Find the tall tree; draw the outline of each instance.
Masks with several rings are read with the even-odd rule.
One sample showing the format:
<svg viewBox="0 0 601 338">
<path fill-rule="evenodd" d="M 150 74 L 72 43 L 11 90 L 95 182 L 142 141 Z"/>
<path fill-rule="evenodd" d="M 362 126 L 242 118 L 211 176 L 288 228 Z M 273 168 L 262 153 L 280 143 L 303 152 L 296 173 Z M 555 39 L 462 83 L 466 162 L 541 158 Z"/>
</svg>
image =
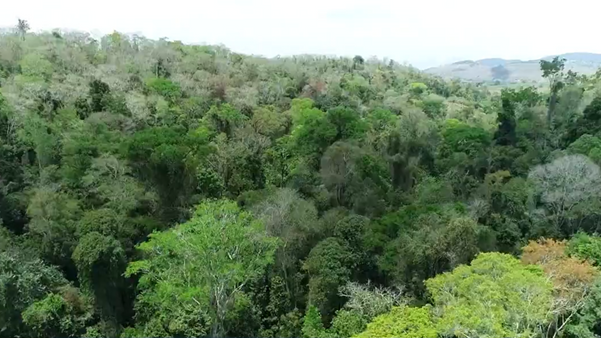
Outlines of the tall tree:
<svg viewBox="0 0 601 338">
<path fill-rule="evenodd" d="M 569 236 L 578 230 L 577 226 L 582 218 L 590 216 L 599 212 L 595 203 L 590 203 L 600 196 L 601 190 L 599 184 L 601 180 L 601 173 L 599 167 L 586 156 L 578 155 L 570 155 L 559 158 L 548 164 L 535 167 L 529 172 L 528 179 L 534 186 L 534 191 L 546 209 L 541 213 L 535 213 L 535 217 L 542 217 L 550 221 L 553 228 L 547 229 L 546 232 L 552 234 L 559 232 Z"/>
<path fill-rule="evenodd" d="M 552 307 L 552 285 L 544 276 L 541 269 L 534 266 L 522 265 L 519 260 L 509 255 L 494 253 L 484 253 L 473 260 L 469 266 L 463 265 L 450 272 L 439 275 L 427 281 L 426 285 L 432 296 L 435 317 L 442 336 L 485 337 L 506 337 L 533 336 L 543 333 Z"/>
<path fill-rule="evenodd" d="M 235 305 L 237 299 L 251 280 L 263 273 L 264 268 L 272 262 L 278 243 L 276 239 L 265 235 L 263 224 L 257 221 L 247 212 L 241 211 L 233 201 L 221 200 L 202 204 L 196 209 L 193 219 L 164 232 L 152 234 L 147 242 L 142 243 L 139 248 L 146 259 L 130 263 L 126 276 L 140 275 L 138 286 L 140 292 L 135 303 L 139 318 L 138 328 L 141 335 L 178 334 L 177 329 L 173 332 L 155 332 L 152 328 L 154 324 L 172 328 L 174 322 L 185 320 L 182 316 L 198 316 L 190 327 L 186 327 L 179 333 L 189 335 L 193 332 L 208 334 L 213 337 L 222 337 L 227 333 L 226 318 Z M 203 323 L 202 318 L 206 318 L 207 322 Z"/>
<path fill-rule="evenodd" d="M 17 31 L 19 34 L 22 40 L 26 39 L 25 38 L 26 33 L 30 30 L 30 26 L 27 20 L 24 20 L 19 18 L 18 20 L 17 27 Z"/>
<path fill-rule="evenodd" d="M 558 102 L 559 92 L 565 85 L 564 79 L 565 75 L 563 72 L 565 65 L 566 59 L 558 57 L 554 57 L 552 61 L 540 60 L 540 67 L 544 78 L 548 79 L 549 83 L 550 97 L 549 96 L 547 115 L 547 124 L 550 129 L 552 126 L 554 114 Z"/>
</svg>

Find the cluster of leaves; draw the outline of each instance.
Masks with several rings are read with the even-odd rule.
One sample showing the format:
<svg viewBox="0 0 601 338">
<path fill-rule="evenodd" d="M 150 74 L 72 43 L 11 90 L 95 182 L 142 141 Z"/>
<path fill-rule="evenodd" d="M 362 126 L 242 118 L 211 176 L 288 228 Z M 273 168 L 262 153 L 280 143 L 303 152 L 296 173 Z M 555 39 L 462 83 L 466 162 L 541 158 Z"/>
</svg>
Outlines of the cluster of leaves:
<svg viewBox="0 0 601 338">
<path fill-rule="evenodd" d="M 549 93 L 527 88 L 505 89 L 496 95 L 483 86 L 441 80 L 390 60 L 304 56 L 269 59 L 235 53 L 222 46 L 193 45 L 114 33 L 97 40 L 85 33 L 56 31 L 33 34 L 22 19 L 14 31 L 0 32 L 0 336 L 65 337 L 355 337 L 553 337 L 592 337 L 601 333 L 601 317 L 597 310 L 601 294 L 596 272 L 601 261 L 601 242 L 595 234 L 601 221 L 601 78 L 565 73 L 560 58 L 540 65 L 550 83 Z M 549 241 L 527 243 L 545 236 Z"/>
</svg>

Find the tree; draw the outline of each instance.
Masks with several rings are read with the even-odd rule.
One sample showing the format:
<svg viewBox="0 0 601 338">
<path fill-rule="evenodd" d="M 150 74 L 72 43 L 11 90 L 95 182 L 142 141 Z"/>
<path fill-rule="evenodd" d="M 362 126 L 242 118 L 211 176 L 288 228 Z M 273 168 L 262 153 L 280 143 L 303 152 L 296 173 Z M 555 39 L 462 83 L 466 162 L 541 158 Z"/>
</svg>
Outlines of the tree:
<svg viewBox="0 0 601 338">
<path fill-rule="evenodd" d="M 588 296 L 584 300 L 582 306 L 566 327 L 565 332 L 565 336 L 571 338 L 597 338 L 601 333 L 600 327 L 601 321 L 601 285 L 598 279 L 592 287 Z"/>
<path fill-rule="evenodd" d="M 547 123 L 549 128 L 551 128 L 554 116 L 554 114 L 558 101 L 559 91 L 565 86 L 564 79 L 565 76 L 563 72 L 565 65 L 566 59 L 555 57 L 552 61 L 540 60 L 540 66 L 543 77 L 549 80 L 550 95 L 549 99 L 547 115 Z"/>
<path fill-rule="evenodd" d="M 386 153 L 386 157 L 390 165 L 390 175 L 393 188 L 408 191 L 413 185 L 418 172 L 422 166 L 427 168 L 431 166 L 433 158 L 434 148 L 437 143 L 436 129 L 434 123 L 421 110 L 410 110 L 400 116 L 397 128 L 391 132 L 385 149 Z"/>
<path fill-rule="evenodd" d="M 601 266 L 601 238 L 597 235 L 589 235 L 582 232 L 577 232 L 569 241 L 566 249 L 567 254 L 574 256 L 581 259 L 590 261 L 597 267 Z"/>
<path fill-rule="evenodd" d="M 433 312 L 440 334 L 450 336 L 481 337 L 485 336 L 504 337 L 532 336 L 543 333 L 552 307 L 552 285 L 544 276 L 542 270 L 536 266 L 524 265 L 510 255 L 495 253 L 482 253 L 468 265 L 461 265 L 451 272 L 444 273 L 426 281 L 426 286 L 431 295 L 434 307 Z"/>
<path fill-rule="evenodd" d="M 393 308 L 391 312 L 376 317 L 372 322 L 367 325 L 367 330 L 353 337 L 357 338 L 425 338 L 438 336 L 438 332 L 433 320 L 430 308 L 426 307 L 417 308 L 413 307 L 403 306 Z"/>
<path fill-rule="evenodd" d="M 335 141 L 347 139 L 361 138 L 366 128 L 365 122 L 362 120 L 357 112 L 351 109 L 343 107 L 338 107 L 333 109 L 328 110 L 326 115 L 329 122 L 335 127 L 336 131 Z"/>
<path fill-rule="evenodd" d="M 43 299 L 32 304 L 22 313 L 23 323 L 28 327 L 28 336 L 33 337 L 49 337 L 53 338 L 70 337 L 79 337 L 83 334 L 93 315 L 90 303 L 84 298 L 77 294 L 77 290 L 68 288 L 62 291 L 62 294 L 51 293 Z"/>
<path fill-rule="evenodd" d="M 246 116 L 236 109 L 229 104 L 224 104 L 220 106 L 212 106 L 210 110 L 206 114 L 204 118 L 217 132 L 224 133 L 229 136 L 233 133 L 235 128 L 239 127 L 247 118 Z"/>
<path fill-rule="evenodd" d="M 78 200 L 52 186 L 43 186 L 38 188 L 32 189 L 28 207 L 27 214 L 31 220 L 28 226 L 29 230 L 29 244 L 40 252 L 43 258 L 52 263 L 58 265 L 71 274 L 73 268 L 71 258 L 72 253 L 77 243 L 76 232 L 76 222 L 81 214 L 81 206 Z"/>
<path fill-rule="evenodd" d="M 349 282 L 353 265 L 354 259 L 347 246 L 337 238 L 327 238 L 315 246 L 311 251 L 304 264 L 303 268 L 309 276 L 309 289 L 308 298 L 309 304 L 315 306 L 328 322 L 335 310 L 339 309 L 344 302 L 338 293 L 339 288 Z"/>
<path fill-rule="evenodd" d="M 539 264 L 552 282 L 554 299 L 550 314 L 553 318 L 546 331 L 546 337 L 555 337 L 563 331 L 573 318 L 584 305 L 591 288 L 599 274 L 597 270 L 588 262 L 577 258 L 567 256 L 566 251 L 566 242 L 544 239 L 537 242 L 531 241 L 528 245 L 523 248 L 522 262 L 526 264 Z"/>
<path fill-rule="evenodd" d="M 250 122 L 254 129 L 260 134 L 274 138 L 280 137 L 283 133 L 289 121 L 285 115 L 281 113 L 277 112 L 273 106 L 266 107 L 259 107 L 254 111 Z"/>
<path fill-rule="evenodd" d="M 582 136 L 586 134 L 593 136 L 598 136 L 598 134 L 601 129 L 598 125 L 601 118 L 601 96 L 597 96 L 592 101 L 584 110 L 582 116 L 577 119 L 575 123 L 571 124 L 568 128 L 565 140 L 567 144 L 574 142 Z"/>
<path fill-rule="evenodd" d="M 124 302 L 124 289 L 125 285 L 122 275 L 125 269 L 126 263 L 126 259 L 124 251 L 120 243 L 111 236 L 104 236 L 97 232 L 90 232 L 81 238 L 78 245 L 73 252 L 73 259 L 78 270 L 78 277 L 82 286 L 86 292 L 94 296 L 96 306 L 99 310 L 99 314 L 104 321 L 113 325 L 113 331 L 104 333 L 111 336 L 119 333 L 119 323 L 124 314 L 125 307 Z"/>
<path fill-rule="evenodd" d="M 104 111 L 108 106 L 110 98 L 110 90 L 109 85 L 99 80 L 92 80 L 89 86 L 90 108 L 92 112 L 97 112 Z"/>
<path fill-rule="evenodd" d="M 495 134 L 494 137 L 496 143 L 503 146 L 511 145 L 515 145 L 516 139 L 516 135 L 515 131 L 516 125 L 515 108 L 515 104 L 512 99 L 516 95 L 512 91 L 504 89 L 501 94 L 502 106 L 497 118 L 499 125 L 498 129 Z"/>
<path fill-rule="evenodd" d="M 18 32 L 21 37 L 22 40 L 26 39 L 25 38 L 26 33 L 30 30 L 30 26 L 28 22 L 25 20 L 19 18 L 18 20 L 17 27 L 16 27 Z"/>
<path fill-rule="evenodd" d="M 434 94 L 428 94 L 421 102 L 421 106 L 425 113 L 431 118 L 435 119 L 439 119 L 444 117 L 445 109 L 446 109 L 445 105 L 445 101 L 444 97 Z"/>
<path fill-rule="evenodd" d="M 19 64 L 21 69 L 21 73 L 29 79 L 34 80 L 45 81 L 49 81 L 54 71 L 53 64 L 43 55 L 39 53 L 33 53 L 25 55 Z"/>
<path fill-rule="evenodd" d="M 208 170 L 219 175 L 219 181 L 213 184 L 222 186 L 224 192 L 218 191 L 228 197 L 233 198 L 245 191 L 256 189 L 261 189 L 265 187 L 265 176 L 263 167 L 264 153 L 270 144 L 270 140 L 266 137 L 257 133 L 249 126 L 236 129 L 229 139 L 223 134 L 218 135 L 212 144 L 214 150 L 202 164 L 206 166 L 203 170 Z M 213 189 L 209 189 L 210 191 L 217 190 L 218 186 Z"/>
<path fill-rule="evenodd" d="M 354 190 L 356 189 L 354 185 L 358 183 L 358 172 L 357 163 L 358 159 L 361 155 L 361 149 L 352 144 L 344 142 L 336 142 L 326 150 L 321 160 L 321 168 L 320 172 L 322 180 L 325 186 L 330 192 L 336 205 L 348 206 Z"/>
<path fill-rule="evenodd" d="M 397 238 L 386 246 L 383 257 L 379 259 L 380 268 L 392 277 L 395 282 L 406 286 L 408 290 L 419 296 L 425 293 L 422 281 L 454 268 L 461 264 L 467 264 L 480 250 L 482 239 L 486 237 L 486 229 L 468 217 L 458 215 L 452 210 L 447 210 L 434 207 L 416 207 L 403 209 L 386 221 L 402 223 L 397 232 Z"/>
<path fill-rule="evenodd" d="M 300 287 L 295 278 L 301 267 L 300 261 L 306 257 L 320 235 L 321 230 L 317 218 L 317 211 L 312 203 L 300 197 L 298 193 L 288 188 L 282 188 L 274 191 L 261 201 L 249 206 L 252 212 L 265 226 L 266 232 L 270 235 L 280 239 L 281 245 L 276 252 L 275 262 L 282 274 L 288 296 L 296 304 Z"/>
<path fill-rule="evenodd" d="M 367 323 L 365 319 L 356 313 L 346 310 L 340 310 L 336 312 L 336 316 L 333 318 L 332 323 L 330 330 L 329 330 L 334 337 L 352 337 L 366 329 L 365 328 Z"/>
<path fill-rule="evenodd" d="M 367 321 L 371 321 L 373 318 L 390 311 L 393 307 L 405 305 L 408 301 L 399 289 L 391 289 L 377 286 L 373 287 L 370 284 L 364 285 L 353 282 L 350 282 L 340 288 L 340 295 L 347 299 L 343 309 L 355 314 Z"/>
<path fill-rule="evenodd" d="M 584 134 L 568 146 L 566 150 L 569 154 L 580 154 L 588 157 L 592 160 L 597 164 L 601 164 L 601 141 L 598 137 L 592 136 L 588 134 Z"/>
<path fill-rule="evenodd" d="M 181 89 L 179 84 L 173 82 L 167 79 L 158 77 L 156 78 L 152 78 L 146 81 L 146 86 L 147 90 L 151 92 L 162 96 L 170 102 L 173 103 L 177 101 L 181 96 Z"/>
<path fill-rule="evenodd" d="M 446 173 L 446 176 L 453 181 L 454 191 L 458 194 L 466 198 L 472 193 L 476 185 L 474 181 L 484 177 L 489 170 L 490 166 L 490 147 L 492 139 L 491 133 L 483 128 L 475 126 L 453 119 L 448 119 L 445 123 L 441 132 L 442 139 L 438 151 L 438 155 L 436 159 L 438 172 Z"/>
<path fill-rule="evenodd" d="M 215 337 L 223 336 L 228 330 L 224 325 L 226 317 L 247 284 L 254 278 L 261 274 L 266 266 L 272 263 L 278 240 L 264 234 L 264 225 L 257 221 L 247 212 L 241 211 L 233 202 L 222 200 L 200 204 L 190 221 L 179 225 L 168 231 L 151 234 L 149 240 L 138 246 L 146 259 L 130 263 L 126 272 L 127 276 L 140 275 L 138 286 L 140 291 L 136 300 L 136 308 L 140 317 L 140 330 L 146 333 L 149 326 L 183 320 L 180 316 L 200 315 L 209 321 L 203 324 L 202 319 L 189 329 L 196 328 L 198 333 L 206 332 Z M 208 325 L 209 331 L 201 326 Z"/>
<path fill-rule="evenodd" d="M 557 230 L 563 231 L 566 235 L 573 234 L 577 229 L 572 221 L 578 216 L 577 207 L 598 197 L 601 192 L 599 184 L 601 180 L 599 167 L 586 156 L 578 155 L 570 155 L 559 158 L 548 164 L 535 167 L 530 172 L 527 179 L 534 184 L 535 193 L 540 196 L 540 200 L 549 212 L 548 218 Z M 596 209 L 589 208 L 585 209 L 584 217 L 590 213 L 595 213 Z"/>
<path fill-rule="evenodd" d="M 56 268 L 47 265 L 39 259 L 31 257 L 27 257 L 24 253 L 11 249 L 0 253 L 0 309 L 0 326 L 4 335 L 11 336 L 18 336 L 26 333 L 28 323 L 23 323 L 21 316 L 22 312 L 35 303 L 42 300 L 47 296 L 55 292 L 59 293 L 61 288 L 69 285 L 62 275 Z"/>
<path fill-rule="evenodd" d="M 357 55 L 353 58 L 353 62 L 356 64 L 363 65 L 364 61 L 363 57 L 359 55 Z"/>
<path fill-rule="evenodd" d="M 179 220 L 182 206 L 187 207 L 190 197 L 196 188 L 196 168 L 207 155 L 212 152 L 212 148 L 208 145 L 211 132 L 205 127 L 201 126 L 195 130 L 187 132 L 179 127 L 150 127 L 137 132 L 126 142 L 123 148 L 135 174 L 142 180 L 148 184 L 152 184 L 158 192 L 165 219 L 170 220 Z"/>
<path fill-rule="evenodd" d="M 327 114 L 315 108 L 312 108 L 312 102 L 307 103 L 300 103 L 292 108 L 293 129 L 291 133 L 299 153 L 309 157 L 309 163 L 313 166 L 317 168 L 318 160 L 326 149 L 329 146 L 340 136 L 336 125 L 332 124 L 328 118 Z"/>
<path fill-rule="evenodd" d="M 302 331 L 303 337 L 308 338 L 321 338 L 326 336 L 326 332 L 323 323 L 321 315 L 317 307 L 313 306 L 309 306 L 304 318 Z"/>
<path fill-rule="evenodd" d="M 296 305 L 296 297 L 292 297 L 284 279 L 278 275 L 271 277 L 268 292 L 268 300 L 267 305 L 260 310 L 262 319 L 260 337 L 300 337 L 302 329 L 302 316 Z M 243 322 L 247 322 L 245 319 Z"/>
</svg>

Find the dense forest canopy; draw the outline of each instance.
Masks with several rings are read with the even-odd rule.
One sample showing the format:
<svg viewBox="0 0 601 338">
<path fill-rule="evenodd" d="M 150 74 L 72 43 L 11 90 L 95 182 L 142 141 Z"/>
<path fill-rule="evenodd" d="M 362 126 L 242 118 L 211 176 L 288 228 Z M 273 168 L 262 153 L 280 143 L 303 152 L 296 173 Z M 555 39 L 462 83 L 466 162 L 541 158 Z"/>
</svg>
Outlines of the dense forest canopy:
<svg viewBox="0 0 601 338">
<path fill-rule="evenodd" d="M 598 269 L 601 262 L 601 124 L 601 73 L 587 77 L 565 70 L 562 58 L 540 62 L 549 90 L 524 87 L 490 93 L 487 87 L 442 80 L 389 60 L 303 56 L 270 59 L 238 54 L 222 46 L 192 45 L 114 33 L 97 40 L 82 32 L 30 32 L 26 21 L 20 20 L 16 29 L 0 34 L 0 337 L 295 337 L 318 338 L 351 337 L 598 337 L 601 333 L 601 282 Z"/>
</svg>

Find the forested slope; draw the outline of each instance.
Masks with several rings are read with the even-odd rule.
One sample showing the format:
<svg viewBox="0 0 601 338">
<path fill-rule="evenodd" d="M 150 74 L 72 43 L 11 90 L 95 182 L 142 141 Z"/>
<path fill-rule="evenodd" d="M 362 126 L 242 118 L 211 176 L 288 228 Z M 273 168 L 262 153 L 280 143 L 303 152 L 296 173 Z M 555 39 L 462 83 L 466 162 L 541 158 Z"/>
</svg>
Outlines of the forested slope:
<svg viewBox="0 0 601 338">
<path fill-rule="evenodd" d="M 601 262 L 601 239 L 595 235 L 601 220 L 601 84 L 598 77 L 586 77 L 564 71 L 562 60 L 545 61 L 540 66 L 550 84 L 548 95 L 529 87 L 491 95 L 485 88 L 444 81 L 389 61 L 308 56 L 268 59 L 237 54 L 221 46 L 197 46 L 114 33 L 96 41 L 86 34 L 71 32 L 28 33 L 25 21 L 19 29 L 0 34 L 0 337 L 558 337 L 595 337 L 599 332 L 601 292 L 597 267 Z"/>
</svg>

